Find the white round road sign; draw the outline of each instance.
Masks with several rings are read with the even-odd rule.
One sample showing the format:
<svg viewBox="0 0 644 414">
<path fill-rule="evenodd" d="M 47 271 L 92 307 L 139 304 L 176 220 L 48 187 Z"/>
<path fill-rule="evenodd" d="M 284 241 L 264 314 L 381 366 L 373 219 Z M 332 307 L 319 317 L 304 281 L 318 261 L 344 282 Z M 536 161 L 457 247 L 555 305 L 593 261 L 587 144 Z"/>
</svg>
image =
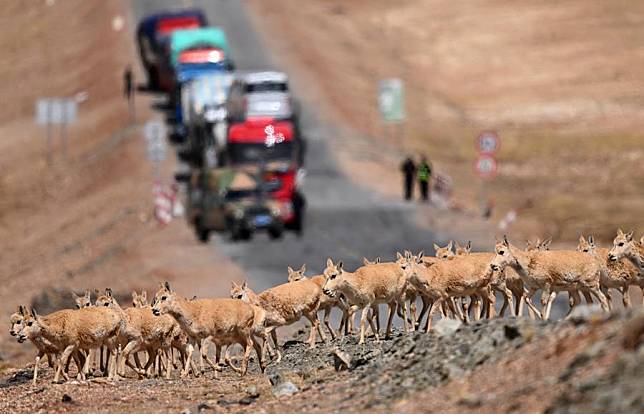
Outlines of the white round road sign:
<svg viewBox="0 0 644 414">
<path fill-rule="evenodd" d="M 492 154 L 496 153 L 499 149 L 500 145 L 500 139 L 497 133 L 493 131 L 483 131 L 477 138 L 476 142 L 478 150 L 480 154 Z"/>
<path fill-rule="evenodd" d="M 494 157 L 490 155 L 482 154 L 476 159 L 475 168 L 478 175 L 482 178 L 491 178 L 495 176 L 497 171 L 497 163 Z"/>
</svg>

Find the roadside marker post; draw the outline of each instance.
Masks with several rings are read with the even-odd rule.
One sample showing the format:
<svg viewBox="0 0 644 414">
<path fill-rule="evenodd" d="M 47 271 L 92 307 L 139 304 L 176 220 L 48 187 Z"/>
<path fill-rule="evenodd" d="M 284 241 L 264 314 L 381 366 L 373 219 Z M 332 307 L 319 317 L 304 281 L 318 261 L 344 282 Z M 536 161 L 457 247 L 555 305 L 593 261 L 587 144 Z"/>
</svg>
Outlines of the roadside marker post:
<svg viewBox="0 0 644 414">
<path fill-rule="evenodd" d="M 67 158 L 67 125 L 75 123 L 77 118 L 77 109 L 78 103 L 77 99 L 61 98 L 41 98 L 36 101 L 36 123 L 39 125 L 45 125 L 46 129 L 47 149 L 47 163 L 51 165 L 53 158 L 53 142 L 52 129 L 54 124 L 61 125 L 61 132 L 62 150 L 64 158 Z"/>
<path fill-rule="evenodd" d="M 160 180 L 160 163 L 166 159 L 165 125 L 159 121 L 148 121 L 144 126 L 144 134 L 147 144 L 147 159 L 153 164 L 155 181 Z"/>
</svg>

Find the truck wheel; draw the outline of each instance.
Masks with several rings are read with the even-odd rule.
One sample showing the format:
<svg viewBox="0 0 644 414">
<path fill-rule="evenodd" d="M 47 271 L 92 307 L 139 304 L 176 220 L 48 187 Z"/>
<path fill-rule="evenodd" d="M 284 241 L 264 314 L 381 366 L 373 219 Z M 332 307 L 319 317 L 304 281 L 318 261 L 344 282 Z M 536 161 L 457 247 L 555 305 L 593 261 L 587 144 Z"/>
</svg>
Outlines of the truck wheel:
<svg viewBox="0 0 644 414">
<path fill-rule="evenodd" d="M 274 240 L 279 239 L 282 237 L 283 233 L 283 229 L 280 227 L 272 227 L 268 229 L 268 232 L 270 239 Z"/>
<path fill-rule="evenodd" d="M 200 227 L 197 230 L 197 236 L 200 242 L 204 243 L 204 244 L 208 243 L 209 239 L 210 231 L 207 229 Z"/>
</svg>

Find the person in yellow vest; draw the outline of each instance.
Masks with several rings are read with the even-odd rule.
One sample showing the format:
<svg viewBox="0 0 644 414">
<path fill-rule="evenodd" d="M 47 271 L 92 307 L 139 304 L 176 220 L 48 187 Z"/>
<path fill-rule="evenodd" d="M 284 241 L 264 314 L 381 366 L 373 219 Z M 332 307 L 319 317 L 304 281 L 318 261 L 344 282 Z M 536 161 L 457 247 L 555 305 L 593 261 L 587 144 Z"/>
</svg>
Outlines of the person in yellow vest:
<svg viewBox="0 0 644 414">
<path fill-rule="evenodd" d="M 419 184 L 421 196 L 421 200 L 426 203 L 429 199 L 429 190 L 432 171 L 431 165 L 427 160 L 426 156 L 422 156 L 417 168 L 417 177 Z"/>
</svg>

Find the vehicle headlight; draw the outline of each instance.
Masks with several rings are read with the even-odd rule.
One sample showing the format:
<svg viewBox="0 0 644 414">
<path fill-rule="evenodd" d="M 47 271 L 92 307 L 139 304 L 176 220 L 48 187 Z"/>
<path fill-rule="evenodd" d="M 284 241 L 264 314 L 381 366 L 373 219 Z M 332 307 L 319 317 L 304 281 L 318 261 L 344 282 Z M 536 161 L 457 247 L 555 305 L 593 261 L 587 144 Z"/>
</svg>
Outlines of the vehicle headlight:
<svg viewBox="0 0 644 414">
<path fill-rule="evenodd" d="M 237 219 L 242 219 L 244 216 L 244 211 L 241 209 L 236 209 L 234 212 L 234 217 Z"/>
</svg>

